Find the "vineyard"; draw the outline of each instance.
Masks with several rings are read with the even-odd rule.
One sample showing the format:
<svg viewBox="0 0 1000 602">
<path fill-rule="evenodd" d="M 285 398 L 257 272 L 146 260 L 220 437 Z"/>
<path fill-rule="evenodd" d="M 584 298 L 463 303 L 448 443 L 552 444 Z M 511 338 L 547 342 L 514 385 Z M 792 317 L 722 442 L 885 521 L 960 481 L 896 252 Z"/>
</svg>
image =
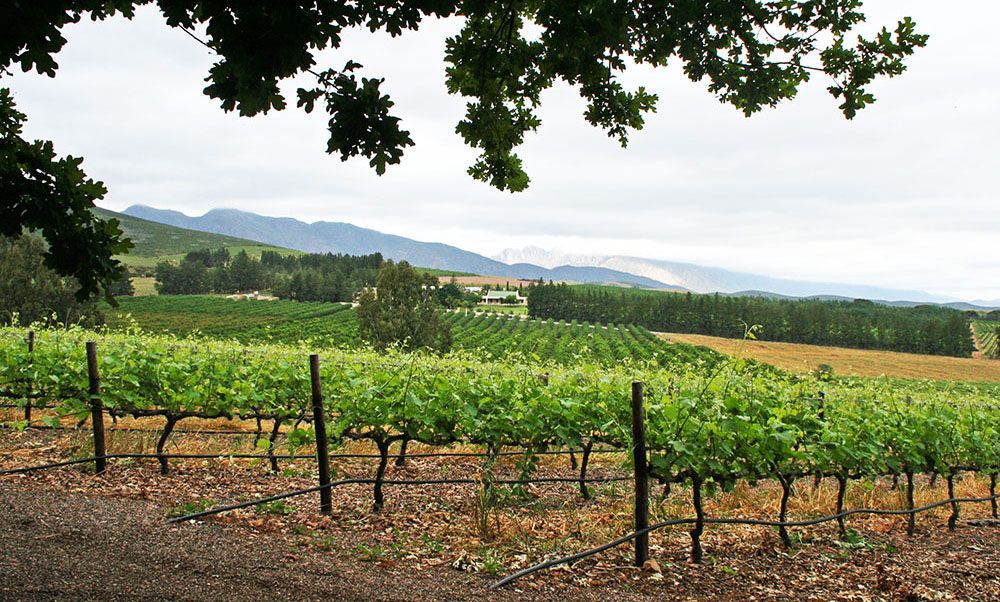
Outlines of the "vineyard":
<svg viewBox="0 0 1000 602">
<path fill-rule="evenodd" d="M 236 339 L 244 343 L 265 342 L 292 344 L 310 340 L 325 347 L 360 347 L 356 314 L 347 304 L 287 301 L 234 301 L 218 296 L 165 296 L 124 298 L 110 319 L 110 326 L 117 328 L 127 327 L 134 321 L 144 331 L 185 336 L 197 333 L 211 338 Z M 493 360 L 515 355 L 540 361 L 566 364 L 582 361 L 608 365 L 626 361 L 643 362 L 653 360 L 662 365 L 679 362 L 714 364 L 721 360 L 721 356 L 705 348 L 662 341 L 646 329 L 632 325 L 594 325 L 555 321 L 529 320 L 498 313 L 467 312 L 449 313 L 445 316 L 452 329 L 455 348 L 485 354 Z"/>
<path fill-rule="evenodd" d="M 110 313 L 109 325 L 113 327 L 129 327 L 134 321 L 143 331 L 184 336 L 196 333 L 215 338 L 231 338 L 246 342 L 268 342 L 293 343 L 312 339 L 326 346 L 353 345 L 357 343 L 357 319 L 349 304 L 318 302 L 278 301 L 235 301 L 219 296 L 195 295 L 164 295 L 119 298 L 119 307 Z"/>
<path fill-rule="evenodd" d="M 550 361 L 560 364 L 587 362 L 608 365 L 629 361 L 641 363 L 651 361 L 664 365 L 677 362 L 715 364 L 722 358 L 705 348 L 665 342 L 644 328 L 632 325 L 579 324 L 575 322 L 548 321 L 485 313 L 460 312 L 448 314 L 447 318 L 452 330 L 456 348 L 483 353 L 493 359 L 500 359 L 515 354 L 540 361 Z"/>
<path fill-rule="evenodd" d="M 1000 358 L 1000 350 L 998 350 L 998 334 L 1000 334 L 1000 322 L 992 321 L 973 321 L 972 325 L 981 351 L 986 357 L 995 358 Z"/>
<path fill-rule="evenodd" d="M 80 419 L 106 412 L 118 417 L 162 417 L 166 422 L 156 449 L 163 471 L 169 470 L 164 446 L 179 422 L 195 418 L 268 419 L 293 427 L 287 434 L 288 453 L 315 443 L 320 457 L 352 440 L 371 441 L 380 458 L 375 478 L 338 481 L 372 484 L 374 509 L 384 506 L 383 485 L 390 444 L 416 442 L 436 448 L 462 444 L 484 447 L 487 466 L 505 448 L 524 455 L 522 482 L 530 482 L 534 456 L 566 448 L 582 450 L 579 481 L 582 495 L 589 496 L 586 475 L 589 455 L 599 450 L 633 451 L 638 502 L 647 498 L 646 479 L 690 485 L 695 516 L 656 523 L 616 543 L 623 543 L 661 526 L 692 524 L 692 560 L 701 561 L 700 535 L 706 524 L 752 524 L 778 526 L 785 544 L 791 546 L 787 528 L 837 519 L 843 535 L 845 517 L 859 513 L 908 514 L 912 534 L 915 512 L 950 503 L 949 527 L 955 528 L 959 501 L 995 501 L 996 473 L 1000 465 L 1000 413 L 993 389 L 972 386 L 946 390 L 937 384 L 867 381 L 827 382 L 784 374 L 740 362 L 665 372 L 654 362 L 612 366 L 585 363 L 547 367 L 543 375 L 536 364 L 513 361 L 485 362 L 477 356 L 456 354 L 442 358 L 424 355 L 341 350 L 325 351 L 322 362 L 307 363 L 309 348 L 279 345 L 246 346 L 227 342 L 137 334 L 99 334 L 77 329 L 41 332 L 29 348 L 25 329 L 0 329 L 0 386 L 5 396 Z M 777 480 L 783 491 L 778 521 L 705 517 L 703 494 L 761 480 Z M 837 479 L 839 491 L 834 515 L 795 523 L 785 519 L 794 480 L 819 475 Z M 907 508 L 903 510 L 844 509 L 843 502 L 848 480 L 871 480 L 887 474 L 906 477 Z M 913 503 L 913 475 L 920 473 L 941 474 L 948 483 L 949 500 L 916 509 Z M 952 494 L 955 477 L 965 471 L 991 474 L 990 498 L 958 499 Z M 190 514 L 196 517 L 327 489 L 335 484 Z M 106 461 L 95 423 L 95 457 L 73 462 Z M 483 482 L 469 479 L 438 479 L 418 483 Z"/>
</svg>

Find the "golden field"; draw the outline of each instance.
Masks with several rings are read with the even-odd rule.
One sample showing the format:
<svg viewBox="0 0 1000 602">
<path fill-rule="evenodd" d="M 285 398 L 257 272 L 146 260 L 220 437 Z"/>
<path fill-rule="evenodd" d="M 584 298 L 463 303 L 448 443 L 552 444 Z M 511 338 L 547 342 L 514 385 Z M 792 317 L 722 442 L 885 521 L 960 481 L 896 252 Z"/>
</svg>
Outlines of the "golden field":
<svg viewBox="0 0 1000 602">
<path fill-rule="evenodd" d="M 835 374 L 847 376 L 885 376 L 909 379 L 927 379 L 984 382 L 1000 382 L 1000 360 L 977 358 L 960 358 L 871 350 L 865 350 L 802 344 L 734 339 L 691 334 L 657 333 L 666 340 L 705 346 L 728 355 L 753 359 L 793 371 L 806 372 L 813 370 L 820 364 L 828 364 L 834 368 Z"/>
</svg>

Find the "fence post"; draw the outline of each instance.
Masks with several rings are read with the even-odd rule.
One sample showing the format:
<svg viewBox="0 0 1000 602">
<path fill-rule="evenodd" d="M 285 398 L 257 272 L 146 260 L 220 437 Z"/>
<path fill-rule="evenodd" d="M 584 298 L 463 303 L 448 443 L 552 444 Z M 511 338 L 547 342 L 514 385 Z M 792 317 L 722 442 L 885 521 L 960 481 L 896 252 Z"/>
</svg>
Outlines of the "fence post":
<svg viewBox="0 0 1000 602">
<path fill-rule="evenodd" d="M 95 467 L 97 475 L 105 472 L 107 463 L 106 458 L 105 434 L 103 416 L 103 406 L 100 396 L 100 380 L 96 345 L 95 341 L 87 341 L 86 347 L 90 401 L 94 442 Z"/>
<path fill-rule="evenodd" d="M 28 426 L 30 426 L 32 410 L 32 399 L 31 395 L 34 393 L 33 386 L 29 387 L 28 395 L 24 409 L 24 419 Z M 33 357 L 35 338 L 35 332 L 29 330 L 27 344 L 29 356 L 33 367 Z"/>
<path fill-rule="evenodd" d="M 648 500 L 649 496 L 644 421 L 643 394 L 643 382 L 634 381 L 632 385 L 632 429 L 634 472 L 635 506 L 634 519 L 636 532 L 646 529 L 649 524 Z M 648 560 L 649 554 L 648 532 L 635 536 L 635 565 L 640 567 Z"/>
<path fill-rule="evenodd" d="M 317 456 L 319 468 L 319 483 L 322 488 L 320 492 L 320 510 L 322 514 L 330 514 L 332 510 L 331 492 L 329 487 L 330 481 L 328 445 L 320 377 L 319 370 L 319 356 L 313 353 L 310 357 L 310 367 L 312 394 L 313 421 L 316 436 Z"/>
</svg>

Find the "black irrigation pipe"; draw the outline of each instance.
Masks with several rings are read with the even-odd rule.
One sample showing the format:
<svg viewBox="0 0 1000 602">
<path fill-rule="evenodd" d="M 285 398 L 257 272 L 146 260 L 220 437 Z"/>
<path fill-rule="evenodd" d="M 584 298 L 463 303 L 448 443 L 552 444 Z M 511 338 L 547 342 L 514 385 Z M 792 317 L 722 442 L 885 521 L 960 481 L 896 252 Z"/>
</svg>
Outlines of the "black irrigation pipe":
<svg viewBox="0 0 1000 602">
<path fill-rule="evenodd" d="M 116 453 L 32 466 L 13 469 L 0 470 L 0 476 L 12 474 L 19 474 L 57 468 L 84 463 L 93 462 L 99 459 L 218 459 L 226 458 L 241 459 L 266 459 L 273 458 L 282 460 L 315 459 L 315 455 L 297 454 L 276 454 L 272 456 L 265 454 L 233 453 L 206 454 L 195 454 L 173 453 L 164 454 L 148 453 Z M 538 482 L 581 482 L 578 477 L 545 478 L 524 480 L 523 483 Z M 379 458 L 379 454 L 331 454 L 330 459 Z M 628 480 L 624 477 L 595 478 L 594 482 Z M 388 458 L 398 457 L 398 455 L 389 455 Z"/>
<path fill-rule="evenodd" d="M 114 454 L 109 455 L 105 455 L 71 460 L 48 464 L 21 468 L 13 469 L 8 469 L 0 471 L 0 476 L 15 474 L 22 474 L 36 471 L 68 466 L 85 463 L 92 463 L 99 459 L 110 459 L 120 457 Z"/>
<path fill-rule="evenodd" d="M 466 478 L 441 479 L 405 480 L 379 480 L 372 478 L 351 478 L 332 482 L 327 485 L 321 485 L 231 505 L 173 518 L 167 520 L 168 524 L 177 523 L 217 514 L 313 493 L 321 490 L 349 484 L 374 484 L 379 482 L 383 485 L 397 485 L 410 486 L 456 484 L 480 484 L 482 480 Z M 530 479 L 498 479 L 490 482 L 494 484 L 512 485 L 518 484 L 553 483 L 579 483 L 581 479 L 574 477 L 541 477 Z M 631 477 L 601 477 L 585 480 L 591 483 L 603 483 L 625 481 L 631 480 Z"/>
<path fill-rule="evenodd" d="M 173 459 L 211 459 L 228 458 L 251 459 L 268 459 L 267 455 L 257 454 L 235 453 L 229 454 L 225 453 L 219 454 L 176 454 L 134 453 L 116 453 L 40 465 L 13 469 L 0 470 L 0 476 L 15 474 L 20 474 L 63 467 L 77 464 L 94 462 L 101 459 L 156 459 L 160 458 Z M 277 459 L 298 459 L 313 458 L 313 456 L 299 455 L 276 455 Z"/>
<path fill-rule="evenodd" d="M 784 528 L 811 526 L 840 519 L 855 514 L 888 515 L 913 515 L 953 503 L 980 503 L 989 502 L 1000 498 L 1000 494 L 978 498 L 951 498 L 932 503 L 922 507 L 905 510 L 888 510 L 863 508 L 844 511 L 837 514 L 813 519 L 796 521 L 778 521 L 762 519 L 718 518 L 704 518 L 702 522 L 706 524 L 763 526 Z M 571 563 L 592 556 L 628 542 L 639 536 L 666 527 L 697 523 L 697 518 L 683 518 L 659 522 L 638 531 L 633 532 L 600 546 L 567 556 L 543 562 L 521 570 L 506 577 L 492 584 L 489 589 L 494 590 L 535 572 L 563 564 Z"/>
<path fill-rule="evenodd" d="M 171 432 L 177 434 L 208 435 L 246 435 L 251 436 L 257 433 L 253 431 L 227 430 L 205 430 L 183 429 L 176 429 Z M 133 427 L 108 427 L 107 432 L 121 431 L 124 432 L 140 432 L 157 433 L 162 432 L 162 429 L 152 429 Z M 41 424 L 31 424 L 30 429 L 49 430 L 81 430 L 76 427 L 68 426 L 53 426 Z M 0 423 L 0 428 L 7 429 L 13 429 L 18 428 L 14 425 L 5 423 Z"/>
<path fill-rule="evenodd" d="M 403 454 L 390 454 L 389 458 L 397 458 L 401 456 L 408 458 L 433 457 L 486 457 L 492 455 L 487 452 L 410 452 Z M 523 451 L 498 451 L 492 456 L 509 456 L 536 455 L 566 455 L 575 453 L 576 449 L 565 449 L 563 450 L 544 450 L 531 452 Z M 171 434 L 209 435 L 256 435 L 256 431 L 234 431 L 198 430 L 173 429 Z M 138 432 L 161 433 L 163 429 L 148 429 L 132 427 L 108 427 L 107 433 L 118 431 L 125 432 Z M 333 454 L 330 458 L 381 458 L 380 454 L 374 453 L 353 453 L 349 454 Z M 83 431 L 78 428 L 69 426 L 31 425 L 31 429 Z M 610 453 L 626 453 L 626 451 L 612 448 L 591 449 L 589 454 Z M 0 429 L 16 429 L 15 425 L 0 423 Z M 311 456 L 275 456 L 279 459 L 285 459 L 297 457 L 315 457 Z M 279 433 L 279 436 L 286 436 L 288 433 Z"/>
</svg>

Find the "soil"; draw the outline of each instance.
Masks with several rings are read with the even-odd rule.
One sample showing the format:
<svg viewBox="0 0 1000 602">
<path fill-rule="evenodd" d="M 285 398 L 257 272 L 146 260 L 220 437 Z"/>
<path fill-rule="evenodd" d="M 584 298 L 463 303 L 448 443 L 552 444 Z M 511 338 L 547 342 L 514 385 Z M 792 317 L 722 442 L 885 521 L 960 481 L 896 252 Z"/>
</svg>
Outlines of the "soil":
<svg viewBox="0 0 1000 602">
<path fill-rule="evenodd" d="M 494 518 L 501 534 L 486 537 L 475 529 L 476 487 L 390 487 L 383 511 L 372 513 L 369 486 L 347 486 L 333 490 L 334 516 L 319 516 L 312 496 L 289 500 L 295 507 L 259 512 L 244 510 L 197 522 L 168 525 L 164 519 L 181 505 L 208 499 L 229 503 L 310 486 L 315 482 L 307 463 L 282 463 L 283 474 L 271 475 L 265 466 L 221 460 L 171 462 L 170 475 L 160 475 L 155 461 L 112 461 L 106 474 L 98 476 L 82 466 L 0 478 L 0 600 L 433 600 L 981 600 L 1000 600 L 1000 526 L 988 519 L 989 505 L 965 504 L 957 531 L 946 530 L 947 511 L 920 515 L 917 535 L 906 537 L 903 520 L 888 518 L 852 519 L 853 540 L 840 542 L 832 525 L 793 530 L 796 546 L 786 551 L 772 529 L 713 527 L 705 534 L 706 563 L 695 566 L 688 561 L 688 537 L 685 529 L 657 532 L 651 538 L 651 553 L 658 566 L 642 570 L 629 566 L 631 550 L 625 546 L 566 567 L 540 572 L 494 592 L 487 589 L 497 578 L 534 563 L 601 543 L 626 530 L 630 519 L 629 499 L 611 488 L 598 490 L 590 502 L 574 497 L 573 485 L 532 486 L 523 498 L 511 498 Z M 0 433 L 0 469 L 66 458 L 76 439 L 56 432 Z M 773 514 L 774 488 L 744 488 L 712 500 L 711 515 Z M 475 472 L 475 463 L 412 458 L 404 468 L 391 467 L 388 478 L 422 478 Z M 817 515 L 829 505 L 829 492 L 804 483 L 795 497 L 798 516 Z M 887 483 L 879 483 L 873 492 L 859 487 L 857 494 L 877 506 L 894 503 Z M 684 491 L 676 491 L 661 512 L 683 515 L 689 511 Z M 540 474 L 567 474 L 564 460 L 542 462 Z M 337 464 L 339 475 L 365 474 L 367 465 Z M 923 484 L 922 500 L 941 496 L 940 485 Z M 961 491 L 979 491 L 983 483 L 972 479 L 959 484 Z M 595 465 L 594 474 L 614 474 L 613 461 Z"/>
</svg>

